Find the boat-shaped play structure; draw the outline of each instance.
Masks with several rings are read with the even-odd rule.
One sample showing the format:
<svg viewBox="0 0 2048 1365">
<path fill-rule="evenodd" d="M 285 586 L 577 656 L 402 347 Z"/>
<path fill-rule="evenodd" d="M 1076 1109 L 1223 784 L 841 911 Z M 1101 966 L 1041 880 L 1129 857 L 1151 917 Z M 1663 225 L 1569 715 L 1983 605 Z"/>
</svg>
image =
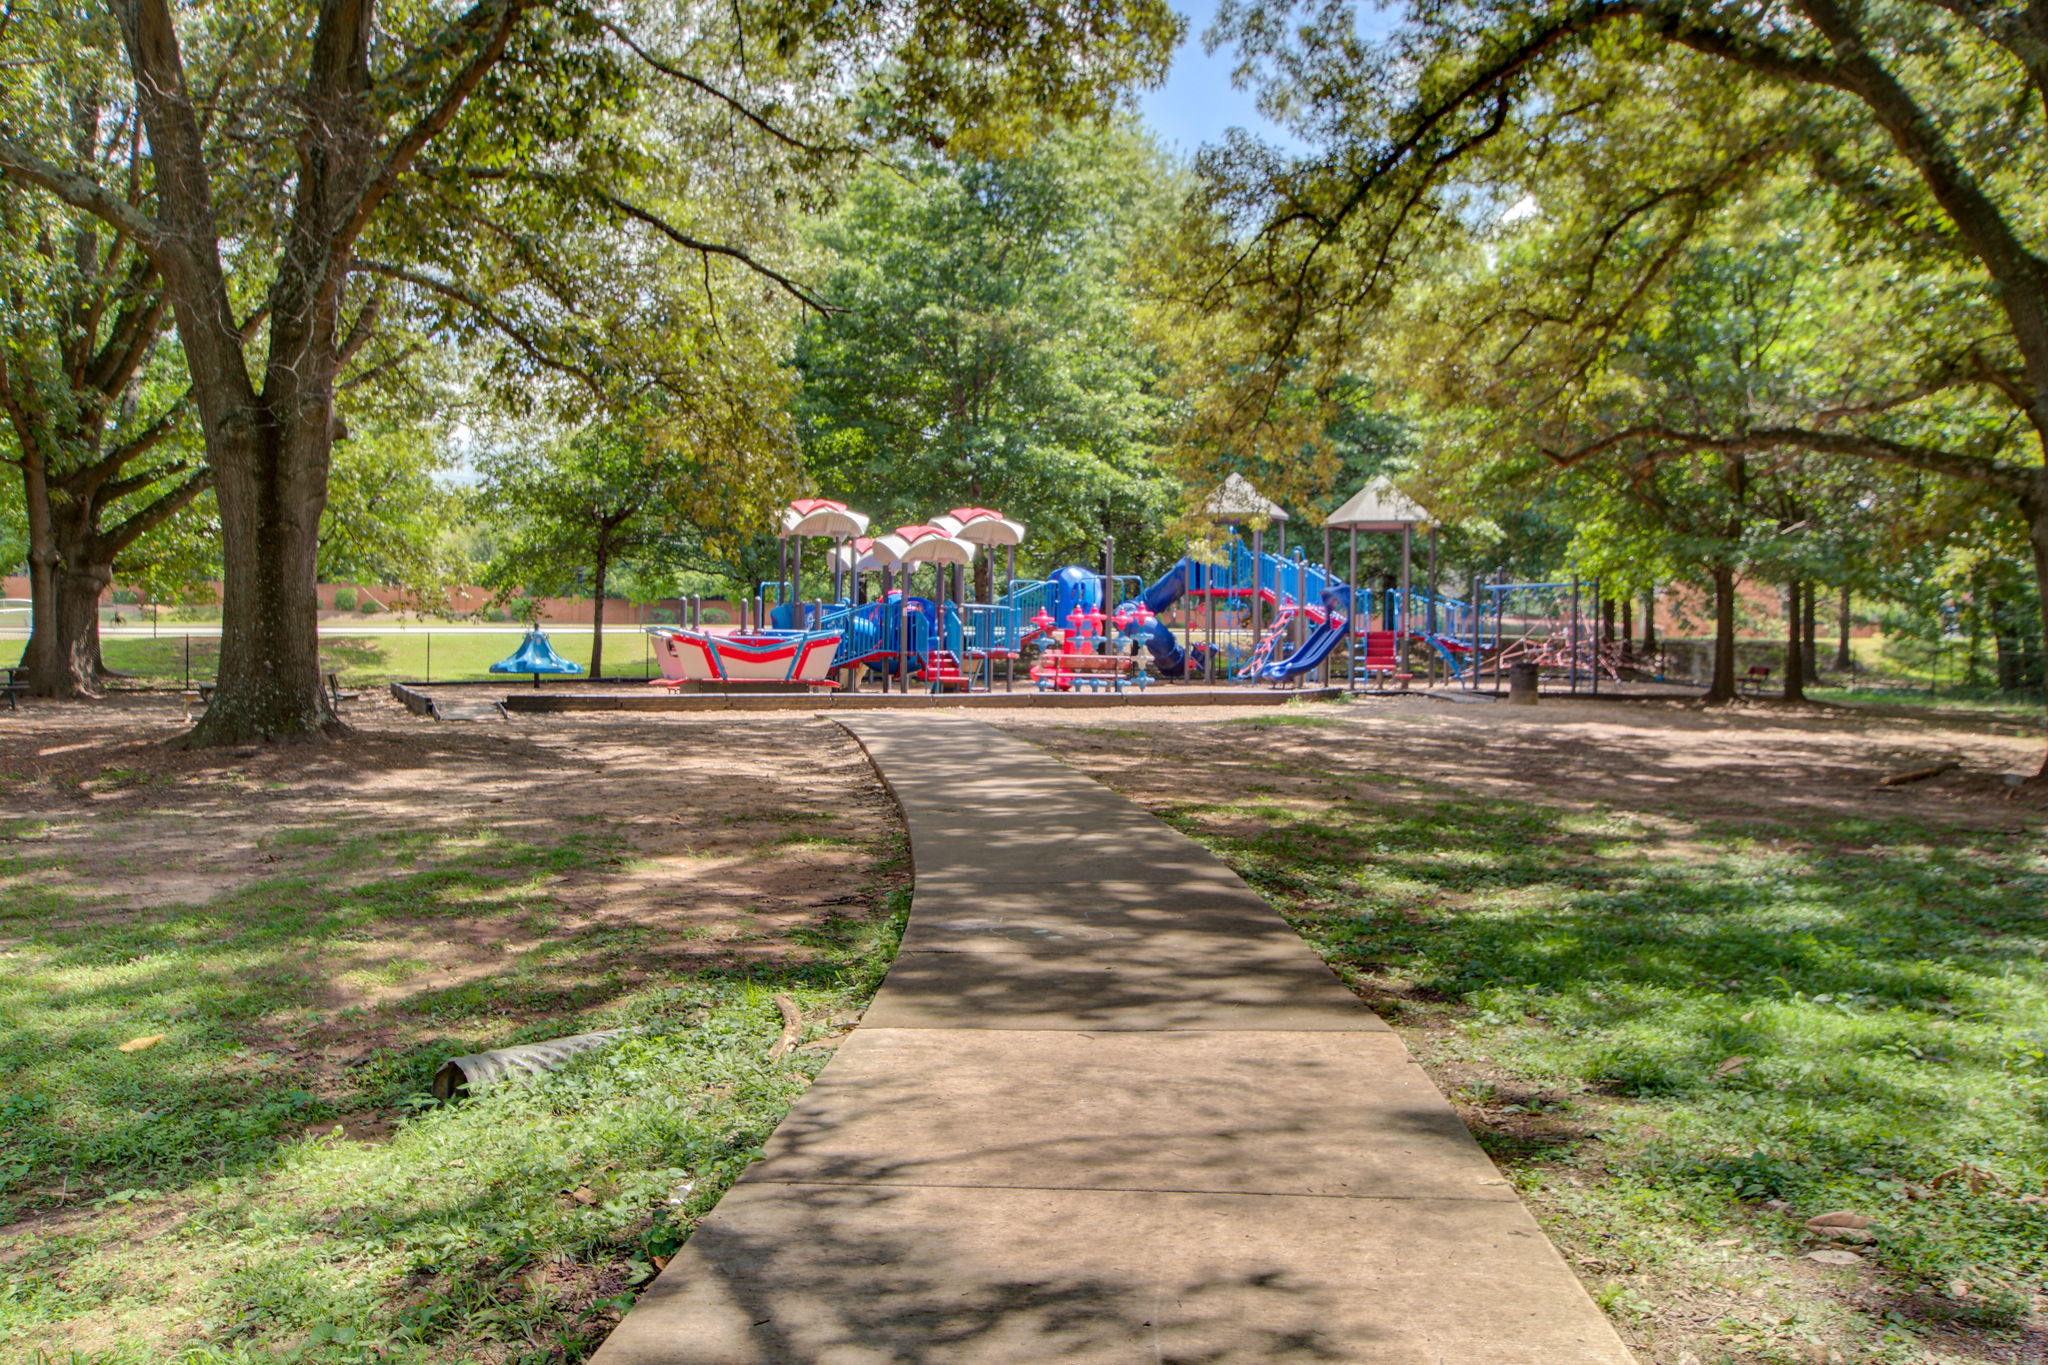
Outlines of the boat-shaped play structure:
<svg viewBox="0 0 2048 1365">
<path fill-rule="evenodd" d="M 666 626 L 648 627 L 663 677 L 657 682 L 673 686 L 688 682 L 770 682 L 823 687 L 833 686 L 830 674 L 842 637 L 839 631 L 775 631 L 723 634 Z"/>
</svg>

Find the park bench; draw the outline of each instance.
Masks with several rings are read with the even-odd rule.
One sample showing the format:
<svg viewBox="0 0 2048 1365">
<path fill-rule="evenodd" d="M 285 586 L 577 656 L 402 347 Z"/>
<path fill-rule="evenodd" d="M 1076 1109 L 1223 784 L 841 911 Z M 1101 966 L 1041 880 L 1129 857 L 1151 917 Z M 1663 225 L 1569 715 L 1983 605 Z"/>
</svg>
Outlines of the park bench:
<svg viewBox="0 0 2048 1365">
<path fill-rule="evenodd" d="M 9 710 L 18 710 L 18 698 L 26 692 L 28 685 L 24 680 L 27 670 L 19 667 L 6 667 L 5 672 L 5 683 L 0 685 L 0 691 L 4 691 Z"/>
<path fill-rule="evenodd" d="M 1753 665 L 1746 670 L 1745 679 L 1745 686 L 1757 690 L 1761 690 L 1767 686 L 1773 670 L 1767 666 Z"/>
</svg>

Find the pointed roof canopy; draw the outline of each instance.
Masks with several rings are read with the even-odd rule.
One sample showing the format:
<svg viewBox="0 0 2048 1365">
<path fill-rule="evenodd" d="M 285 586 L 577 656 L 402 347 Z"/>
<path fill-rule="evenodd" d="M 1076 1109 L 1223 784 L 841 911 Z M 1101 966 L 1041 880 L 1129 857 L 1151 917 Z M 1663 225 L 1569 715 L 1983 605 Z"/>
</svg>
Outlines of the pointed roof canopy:
<svg viewBox="0 0 2048 1365">
<path fill-rule="evenodd" d="M 932 523 L 954 537 L 982 547 L 1007 546 L 1021 544 L 1025 536 L 1025 524 L 1007 520 L 994 510 L 981 507 L 954 508 L 944 515 L 933 518 Z"/>
<path fill-rule="evenodd" d="M 1368 482 L 1323 523 L 1328 529 L 1376 532 L 1397 532 L 1407 527 L 1430 524 L 1435 520 L 1429 512 L 1404 494 L 1392 481 L 1384 476 L 1377 476 Z"/>
<path fill-rule="evenodd" d="M 969 542 L 954 538 L 942 527 L 929 524 L 918 524 L 898 528 L 894 533 L 876 538 L 877 547 L 886 546 L 900 563 L 966 564 L 972 561 L 975 547 Z"/>
<path fill-rule="evenodd" d="M 841 568 L 863 574 L 899 567 L 900 561 L 890 547 L 882 543 L 882 538 L 858 537 L 842 547 L 834 547 L 831 552 L 831 562 Z"/>
<path fill-rule="evenodd" d="M 821 498 L 795 500 L 782 514 L 782 525 L 779 535 L 785 537 L 827 536 L 841 538 L 860 535 L 868 529 L 869 520 L 865 515 L 849 510 L 845 503 Z"/>
<path fill-rule="evenodd" d="M 1204 505 L 1204 513 L 1210 520 L 1229 523 L 1259 518 L 1282 523 L 1289 519 L 1284 509 L 1261 494 L 1239 473 L 1232 472 L 1215 490 Z"/>
</svg>

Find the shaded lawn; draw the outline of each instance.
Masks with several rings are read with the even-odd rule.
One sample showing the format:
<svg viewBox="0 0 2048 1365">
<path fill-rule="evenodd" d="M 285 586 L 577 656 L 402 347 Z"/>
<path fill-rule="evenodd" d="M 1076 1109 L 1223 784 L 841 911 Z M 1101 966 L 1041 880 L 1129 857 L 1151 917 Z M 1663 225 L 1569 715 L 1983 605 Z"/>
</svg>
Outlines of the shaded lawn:
<svg viewBox="0 0 2048 1365">
<path fill-rule="evenodd" d="M 0 1340 L 0 1359 L 125 1362 L 573 1361 L 585 1356 L 756 1151 L 880 983 L 907 908 L 900 837 L 834 836 L 823 811 L 736 811 L 714 821 L 753 868 L 842 846 L 855 856 L 845 908 L 808 919 L 737 913 L 699 929 L 586 917 L 591 890 L 648 873 L 627 839 L 602 817 L 568 815 L 514 838 L 502 817 L 410 830 L 336 811 L 326 823 L 284 822 L 263 837 L 260 861 L 282 869 L 205 900 L 140 905 L 95 887 L 129 861 L 118 856 L 131 827 L 171 821 L 148 774 L 115 772 L 100 777 L 140 804 L 83 822 L 66 811 L 0 822 Z M 640 1032 L 545 1079 L 439 1107 L 428 1098 L 432 1071 L 450 1055 L 613 1026 Z M 803 1046 L 774 1062 L 766 1054 L 782 1029 L 776 994 L 800 1006 Z M 436 957 L 435 945 L 459 938 L 470 952 Z M 478 944 L 505 950 L 478 966 Z"/>
<path fill-rule="evenodd" d="M 1937 690 L 1903 687 L 1842 686 L 1810 686 L 1805 690 L 1812 700 L 1836 704 L 1893 708 L 1907 707 L 1964 713 L 1975 712 L 1994 719 L 2016 718 L 2037 723 L 2043 715 L 2043 699 L 2039 693 L 2003 692 L 1985 688 L 1955 688 Z"/>
<path fill-rule="evenodd" d="M 1132 739 L 1107 728 L 1034 729 L 1033 739 L 1089 756 L 1090 770 L 1149 793 L 1154 810 L 1236 866 L 1409 1042 L 1540 1211 L 1595 1294 L 1655 1361 L 2021 1361 L 2048 1342 L 2048 840 L 2033 834 L 1823 809 L 1731 816 L 1721 795 L 1695 816 L 1679 800 L 1638 811 L 1473 794 L 1435 776 L 1413 748 L 1382 754 L 1372 732 L 1313 712 L 1156 730 Z M 1873 1240 L 1835 1244 L 1806 1232 L 1804 1219 L 1841 1209 L 1869 1215 Z M 1849 1249 L 1863 1261 L 1843 1270 L 1804 1260 L 1812 1249 Z M 1333 737 L 1309 749 L 1289 735 L 1299 725 Z M 1135 762 L 1104 767 L 1104 749 Z"/>
<path fill-rule="evenodd" d="M 1397 804 L 1350 802 L 1320 813 L 1269 804 L 1189 804 L 1171 813 L 1293 913 L 1301 930 L 1369 999 L 1396 1018 L 1455 1021 L 1457 1041 L 1519 1081 L 1561 1092 L 1546 1103 L 1569 1113 L 1581 1095 L 1616 1094 L 1633 1102 L 1597 1109 L 1598 1142 L 1581 1152 L 1503 1132 L 1490 1144 L 1501 1159 L 1533 1158 L 1529 1179 L 1549 1179 L 1548 1165 L 1596 1164 L 1622 1227 L 1654 1212 L 1714 1233 L 1737 1225 L 1784 1251 L 1803 1250 L 1798 1223 L 1752 1216 L 1750 1205 L 1776 1199 L 1807 1215 L 1848 1208 L 1877 1218 L 1877 1240 L 1857 1250 L 1895 1276 L 1902 1291 L 1941 1298 L 1943 1310 L 1990 1327 L 2014 1327 L 2048 1284 L 2048 1206 L 2016 1198 L 2048 1189 L 2048 856 L 2008 840 L 1892 820 L 1696 828 L 1680 854 L 1671 835 L 1623 813 L 1583 817 L 1503 801 L 1448 798 Z M 1636 1191 L 1662 1198 L 1631 1210 Z"/>
<path fill-rule="evenodd" d="M 350 634 L 345 626 L 326 623 L 321 630 L 321 670 L 338 672 L 343 686 L 374 686 L 396 681 L 497 681 L 512 685 L 529 681 L 524 675 L 492 675 L 488 666 L 511 655 L 521 639 L 518 634 L 420 629 L 378 634 Z M 110 636 L 102 644 L 108 667 L 133 676 L 124 686 L 181 687 L 187 675 L 187 642 L 183 634 L 154 637 Z M 633 628 L 605 631 L 606 675 L 633 681 L 659 675 L 659 667 L 651 662 L 644 631 Z M 549 640 L 559 655 L 588 669 L 592 632 L 585 625 L 549 629 Z M 218 666 L 218 637 L 192 636 L 189 643 L 189 675 L 193 682 L 213 682 Z"/>
</svg>

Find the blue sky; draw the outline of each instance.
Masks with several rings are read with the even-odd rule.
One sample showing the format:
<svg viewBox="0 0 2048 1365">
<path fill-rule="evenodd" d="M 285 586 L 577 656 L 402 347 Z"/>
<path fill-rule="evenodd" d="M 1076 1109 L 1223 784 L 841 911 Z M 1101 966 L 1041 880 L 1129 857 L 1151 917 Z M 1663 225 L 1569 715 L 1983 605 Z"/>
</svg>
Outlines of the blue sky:
<svg viewBox="0 0 2048 1365">
<path fill-rule="evenodd" d="M 1227 48 L 1212 55 L 1203 52 L 1202 36 L 1213 20 L 1216 0 L 1190 0 L 1174 7 L 1188 22 L 1188 33 L 1175 57 L 1166 85 L 1141 96 L 1139 104 L 1145 119 L 1168 147 L 1190 156 L 1203 144 L 1220 141 L 1224 132 L 1232 126 L 1243 127 L 1268 141 L 1292 143 L 1278 128 L 1259 115 L 1250 92 L 1233 88 L 1230 77 L 1235 55 Z"/>
<path fill-rule="evenodd" d="M 1220 142 L 1226 129 L 1243 127 L 1268 142 L 1299 150 L 1303 145 L 1258 114 L 1251 92 L 1235 89 L 1230 82 L 1235 52 L 1227 48 L 1211 56 L 1203 50 L 1202 36 L 1213 21 L 1217 0 L 1179 0 L 1174 7 L 1188 22 L 1188 33 L 1176 54 L 1165 86 L 1141 95 L 1138 107 L 1149 125 L 1169 147 L 1191 156 L 1202 144 Z M 1353 20 L 1361 33 L 1370 38 L 1384 38 L 1403 17 L 1398 0 L 1355 0 Z"/>
</svg>

